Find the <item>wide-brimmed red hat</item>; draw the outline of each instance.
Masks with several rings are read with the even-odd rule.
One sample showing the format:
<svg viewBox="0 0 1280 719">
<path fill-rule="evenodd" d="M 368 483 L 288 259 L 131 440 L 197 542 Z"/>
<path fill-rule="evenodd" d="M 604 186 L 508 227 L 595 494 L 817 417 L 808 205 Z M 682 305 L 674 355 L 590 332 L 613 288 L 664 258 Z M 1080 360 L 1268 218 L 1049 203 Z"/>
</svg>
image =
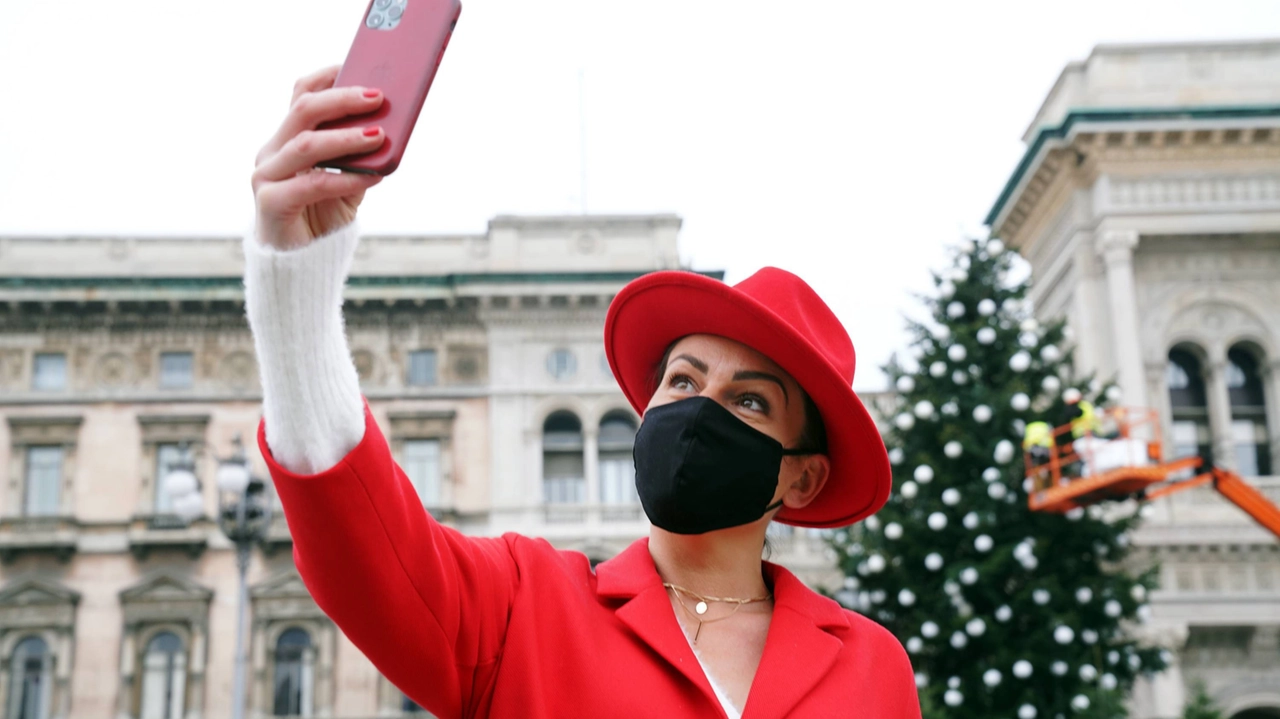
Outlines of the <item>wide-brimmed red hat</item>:
<svg viewBox="0 0 1280 719">
<path fill-rule="evenodd" d="M 637 412 L 643 413 L 655 390 L 654 373 L 668 347 L 680 338 L 694 334 L 711 334 L 737 341 L 767 356 L 790 374 L 813 400 L 826 426 L 831 473 L 825 488 L 811 504 L 799 510 L 784 507 L 775 517 L 778 522 L 807 527 L 834 527 L 847 525 L 875 513 L 887 500 L 891 486 L 891 472 L 885 445 L 870 415 L 852 388 L 856 355 L 847 331 L 814 290 L 797 276 L 778 268 L 765 268 L 734 286 L 691 272 L 665 271 L 642 276 L 624 287 L 609 306 L 604 333 L 606 357 L 623 392 Z"/>
</svg>

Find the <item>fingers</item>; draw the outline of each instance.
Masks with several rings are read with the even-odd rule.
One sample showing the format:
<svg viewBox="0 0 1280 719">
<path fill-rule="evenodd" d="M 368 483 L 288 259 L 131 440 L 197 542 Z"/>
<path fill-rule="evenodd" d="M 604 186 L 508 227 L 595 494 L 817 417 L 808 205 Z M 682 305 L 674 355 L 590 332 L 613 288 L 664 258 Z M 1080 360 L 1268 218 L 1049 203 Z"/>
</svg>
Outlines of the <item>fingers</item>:
<svg viewBox="0 0 1280 719">
<path fill-rule="evenodd" d="M 328 130 L 305 130 L 292 138 L 277 152 L 265 158 L 255 169 L 252 176 L 252 184 L 256 192 L 263 184 L 287 180 L 300 172 L 309 170 L 320 162 L 347 155 L 371 152 L 380 147 L 385 138 L 381 127 L 375 126 L 368 128 L 348 128 Z"/>
<path fill-rule="evenodd" d="M 298 80 L 295 84 L 291 101 L 291 105 L 302 95 L 309 92 L 315 92 L 332 87 L 337 75 L 341 69 L 342 65 L 333 65 L 317 71 Z"/>
<path fill-rule="evenodd" d="M 359 195 L 382 180 L 383 176 L 351 173 L 328 172 L 323 170 L 314 170 L 297 175 L 287 180 L 263 185 L 258 191 L 257 196 L 259 212 L 265 216 L 285 217 L 297 214 L 304 208 L 322 201 Z"/>
<path fill-rule="evenodd" d="M 276 152 L 296 136 L 305 131 L 314 129 L 323 122 L 372 112 L 382 104 L 383 97 L 380 92 L 361 87 L 341 87 L 303 93 L 295 99 L 288 114 L 275 134 L 259 153 L 258 163 Z"/>
</svg>

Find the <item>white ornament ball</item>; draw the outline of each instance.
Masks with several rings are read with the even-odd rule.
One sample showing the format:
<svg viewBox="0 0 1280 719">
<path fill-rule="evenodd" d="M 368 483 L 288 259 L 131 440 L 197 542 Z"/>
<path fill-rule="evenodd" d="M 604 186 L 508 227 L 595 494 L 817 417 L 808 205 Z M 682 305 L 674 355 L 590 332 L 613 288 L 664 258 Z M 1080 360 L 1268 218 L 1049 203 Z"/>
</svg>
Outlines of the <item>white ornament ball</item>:
<svg viewBox="0 0 1280 719">
<path fill-rule="evenodd" d="M 1006 463 L 1013 459 L 1015 449 L 1013 443 L 1007 439 L 1003 439 L 997 445 L 994 451 L 994 458 L 997 463 Z"/>
<path fill-rule="evenodd" d="M 990 345 L 994 343 L 997 337 L 996 331 L 990 327 L 984 327 L 979 329 L 976 335 L 976 338 L 979 343 L 983 345 Z"/>
<path fill-rule="evenodd" d="M 983 619 L 979 618 L 973 618 L 966 623 L 965 629 L 968 634 L 975 637 L 981 636 L 985 633 L 986 625 Z"/>
<path fill-rule="evenodd" d="M 1012 609 L 1006 605 L 1003 605 L 995 611 L 994 615 L 997 620 L 998 621 L 1003 623 L 1008 621 L 1012 616 Z"/>
<path fill-rule="evenodd" d="M 948 304 L 946 311 L 947 316 L 952 319 L 957 319 L 963 317 L 965 313 L 965 308 L 962 302 L 954 301 Z"/>
<path fill-rule="evenodd" d="M 943 559 L 939 553 L 931 553 L 925 557 L 925 567 L 931 571 L 936 571 L 942 568 L 943 564 Z"/>
<path fill-rule="evenodd" d="M 1121 401 L 1123 397 L 1123 391 L 1118 385 L 1113 385 L 1106 390 L 1106 398 L 1113 403 L 1117 403 Z"/>
<path fill-rule="evenodd" d="M 951 272 L 951 278 L 954 282 L 961 283 L 967 281 L 969 276 L 967 272 L 962 269 L 957 269 Z"/>
<path fill-rule="evenodd" d="M 1035 719 L 1037 712 L 1036 708 L 1030 704 L 1022 704 L 1018 710 L 1018 719 Z"/>
<path fill-rule="evenodd" d="M 1069 667 L 1065 661 L 1058 660 L 1051 664 L 1051 672 L 1058 676 L 1063 676 L 1069 671 Z"/>
<path fill-rule="evenodd" d="M 1054 631 L 1053 635 L 1055 640 L 1060 644 L 1069 644 L 1074 638 L 1074 632 L 1070 627 L 1063 625 L 1059 625 Z"/>
<path fill-rule="evenodd" d="M 1114 665 L 1118 664 L 1120 659 L 1120 655 L 1118 651 L 1114 650 L 1110 650 L 1107 655 L 1107 660 L 1109 664 Z"/>
<path fill-rule="evenodd" d="M 951 676 L 948 680 L 947 684 L 948 688 L 955 689 L 959 689 L 961 685 L 961 681 L 959 677 L 955 676 Z"/>
<path fill-rule="evenodd" d="M 1031 358 L 1030 354 L 1024 351 L 1020 351 L 1011 356 L 1009 364 L 1011 369 L 1016 372 L 1022 372 L 1028 369 L 1031 363 Z"/>
<path fill-rule="evenodd" d="M 941 361 L 935 361 L 930 365 L 929 372 L 932 377 L 937 378 L 941 378 L 946 374 L 947 368 L 946 364 Z"/>
<path fill-rule="evenodd" d="M 967 350 L 963 345 L 955 344 L 948 348 L 947 354 L 949 359 L 953 362 L 960 362 L 966 359 L 967 355 Z"/>
<path fill-rule="evenodd" d="M 909 637 L 905 644 L 905 647 L 910 654 L 918 653 L 923 647 L 923 641 L 918 637 Z"/>
<path fill-rule="evenodd" d="M 915 387 L 915 380 L 910 376 L 905 375 L 898 378 L 896 385 L 897 390 L 902 393 L 909 393 L 913 391 Z"/>
<path fill-rule="evenodd" d="M 915 419 L 913 415 L 906 413 L 902 413 L 895 417 L 894 423 L 897 428 L 903 431 L 911 430 L 915 423 Z"/>
<path fill-rule="evenodd" d="M 891 465 L 900 465 L 904 458 L 904 451 L 899 447 L 895 447 L 889 450 L 888 455 Z"/>
<path fill-rule="evenodd" d="M 914 471 L 913 476 L 916 481 L 922 484 L 926 484 L 932 481 L 934 477 L 934 471 L 929 465 L 918 465 Z"/>
<path fill-rule="evenodd" d="M 937 344 L 941 345 L 950 339 L 952 332 L 950 328 L 946 325 L 939 325 L 934 332 L 934 336 L 937 341 Z"/>
<path fill-rule="evenodd" d="M 921 626 L 921 635 L 925 638 L 930 639 L 936 637 L 939 632 L 939 628 L 937 624 L 931 621 L 926 621 Z"/>
<path fill-rule="evenodd" d="M 873 515 L 868 517 L 864 520 L 864 524 L 869 530 L 874 531 L 878 530 L 880 525 L 880 521 L 878 517 Z"/>
<path fill-rule="evenodd" d="M 943 503 L 949 506 L 954 506 L 959 503 L 961 496 L 959 491 L 953 488 L 949 488 L 943 492 L 941 496 Z"/>
<path fill-rule="evenodd" d="M 1107 616 L 1114 618 L 1120 617 L 1122 613 L 1122 605 L 1116 599 L 1111 599 L 1106 602 L 1104 606 L 1104 611 Z"/>
<path fill-rule="evenodd" d="M 1045 345 L 1040 351 L 1040 355 L 1042 360 L 1048 363 L 1052 363 L 1058 361 L 1061 357 L 1061 352 L 1055 345 Z"/>
<path fill-rule="evenodd" d="M 940 408 L 940 412 L 944 415 L 949 416 L 957 416 L 959 413 L 959 408 L 955 401 L 949 401 Z M 959 373 L 958 369 L 956 373 Z"/>
<path fill-rule="evenodd" d="M 933 416 L 935 409 L 933 404 L 927 400 L 922 400 L 914 406 L 914 414 L 921 419 L 928 419 Z"/>
<path fill-rule="evenodd" d="M 954 459 L 960 457 L 963 452 L 963 446 L 960 442 L 952 440 L 946 443 L 944 447 L 944 454 L 949 458 Z"/>
<path fill-rule="evenodd" d="M 946 515 L 940 512 L 934 512 L 929 515 L 927 522 L 928 526 L 935 531 L 939 531 L 945 528 L 947 524 L 947 519 Z"/>
<path fill-rule="evenodd" d="M 1083 681 L 1090 682 L 1096 679 L 1098 674 L 1096 668 L 1089 664 L 1085 664 L 1080 667 L 1078 674 Z"/>
<path fill-rule="evenodd" d="M 975 538 L 974 542 L 974 546 L 977 551 L 983 553 L 990 551 L 993 547 L 994 541 L 989 535 L 983 534 Z"/>
<path fill-rule="evenodd" d="M 1005 485 L 997 482 L 989 484 L 987 488 L 988 495 L 991 499 L 998 500 L 1003 499 L 1007 493 L 1007 489 Z"/>
<path fill-rule="evenodd" d="M 1018 344 L 1022 347 L 1028 349 L 1034 348 L 1039 342 L 1038 336 L 1032 332 L 1021 332 L 1018 337 Z"/>
<path fill-rule="evenodd" d="M 972 567 L 968 567 L 963 570 L 959 576 L 960 582 L 965 585 L 972 585 L 976 583 L 979 577 L 978 571 Z"/>
<path fill-rule="evenodd" d="M 1086 604 L 1090 602 L 1093 595 L 1092 590 L 1088 587 L 1081 587 L 1076 590 L 1075 596 L 1077 601 L 1081 604 Z"/>
<path fill-rule="evenodd" d="M 992 411 L 990 407 L 986 405 L 979 405 L 973 409 L 973 416 L 974 420 L 980 423 L 986 423 L 992 418 Z"/>
<path fill-rule="evenodd" d="M 1022 489 L 1025 493 L 1030 494 L 1034 487 L 1033 483 L 1031 478 L 1024 478 L 1021 484 Z"/>
<path fill-rule="evenodd" d="M 901 485 L 900 490 L 901 496 L 906 499 L 912 499 L 916 497 L 918 492 L 918 487 L 915 482 L 908 480 Z"/>
<path fill-rule="evenodd" d="M 1002 679 L 1001 673 L 995 669 L 988 669 L 983 675 L 983 681 L 986 686 L 990 687 L 994 687 L 999 685 Z"/>
<path fill-rule="evenodd" d="M 991 238 L 986 245 L 987 254 L 994 257 L 1004 252 L 1005 246 L 1001 240 L 997 238 Z"/>
<path fill-rule="evenodd" d="M 1057 393 L 1061 387 L 1061 381 L 1056 375 L 1047 375 L 1042 381 L 1041 386 L 1044 391 L 1051 394 Z"/>
<path fill-rule="evenodd" d="M 867 567 L 869 572 L 876 573 L 883 571 L 886 566 L 885 558 L 879 554 L 873 554 L 867 558 Z"/>
<path fill-rule="evenodd" d="M 963 517 L 962 522 L 964 527 L 971 530 L 977 528 L 980 522 L 980 520 L 976 512 L 969 512 Z"/>
<path fill-rule="evenodd" d="M 982 478 L 989 483 L 998 481 L 1001 477 L 1000 471 L 994 467 L 988 467 L 983 471 Z"/>
<path fill-rule="evenodd" d="M 954 295 L 955 290 L 955 286 L 950 280 L 945 280 L 938 285 L 939 296 L 943 299 L 948 299 Z"/>
<path fill-rule="evenodd" d="M 1142 602 L 1146 600 L 1146 590 L 1144 586 L 1140 584 L 1135 584 L 1131 590 L 1131 596 L 1135 601 Z"/>
<path fill-rule="evenodd" d="M 1077 521 L 1084 517 L 1085 512 L 1082 507 L 1076 507 L 1066 512 L 1064 516 L 1071 521 Z"/>
<path fill-rule="evenodd" d="M 1088 709 L 1090 705 L 1090 701 L 1086 696 L 1081 694 L 1082 695 L 1076 695 L 1071 701 L 1071 707 L 1077 711 L 1084 711 Z"/>
<path fill-rule="evenodd" d="M 1033 318 L 1025 318 L 1020 324 L 1020 330 L 1024 332 L 1034 332 L 1038 330 L 1040 326 L 1037 320 Z"/>
<path fill-rule="evenodd" d="M 913 346 L 908 350 L 911 357 L 917 362 L 922 361 L 925 355 L 925 349 L 919 344 Z"/>
<path fill-rule="evenodd" d="M 1038 560 L 1033 556 L 1032 556 L 1025 559 L 1021 560 L 1021 564 L 1026 570 L 1030 571 L 1035 569 L 1038 565 Z"/>
<path fill-rule="evenodd" d="M 903 532 L 902 525 L 896 522 L 891 522 L 884 527 L 884 535 L 887 539 L 896 540 L 902 536 Z"/>
<path fill-rule="evenodd" d="M 1024 411 L 1028 409 L 1030 405 L 1030 399 L 1028 395 L 1024 393 L 1016 393 L 1010 400 L 1011 407 L 1016 411 Z"/>
<path fill-rule="evenodd" d="M 1051 598 L 1051 595 L 1049 591 L 1045 589 L 1035 589 L 1032 594 L 1033 600 L 1037 605 L 1043 606 L 1048 604 Z"/>
<path fill-rule="evenodd" d="M 1078 388 L 1072 387 L 1068 387 L 1063 393 L 1062 397 L 1064 402 L 1069 404 L 1079 402 L 1082 398 L 1082 393 Z"/>
<path fill-rule="evenodd" d="M 968 637 L 962 632 L 957 631 L 952 634 L 949 642 L 955 649 L 960 649 L 967 645 Z"/>
<path fill-rule="evenodd" d="M 963 702 L 963 695 L 959 690 L 951 689 L 944 694 L 944 702 L 949 706 L 955 707 L 960 706 Z"/>
<path fill-rule="evenodd" d="M 1086 629 L 1081 632 L 1081 638 L 1084 643 L 1090 645 L 1097 643 L 1099 637 L 1097 631 L 1090 629 Z"/>
<path fill-rule="evenodd" d="M 1088 386 L 1091 393 L 1096 394 L 1100 392 L 1102 387 L 1101 380 L 1095 378 L 1090 381 Z"/>
<path fill-rule="evenodd" d="M 1018 660 L 1013 666 L 1012 670 L 1015 677 L 1022 679 L 1025 679 L 1031 676 L 1033 672 L 1033 666 L 1028 660 Z"/>
<path fill-rule="evenodd" d="M 1118 681 L 1114 674 L 1106 673 L 1100 677 L 1099 685 L 1103 690 L 1110 691 L 1116 689 L 1118 685 Z"/>
<path fill-rule="evenodd" d="M 992 316 L 997 310 L 997 305 L 995 301 L 989 298 L 985 298 L 978 303 L 977 308 L 978 313 L 982 316 Z"/>
<path fill-rule="evenodd" d="M 917 671 L 915 674 L 915 682 L 918 689 L 925 688 L 928 684 L 928 675 Z"/>
</svg>

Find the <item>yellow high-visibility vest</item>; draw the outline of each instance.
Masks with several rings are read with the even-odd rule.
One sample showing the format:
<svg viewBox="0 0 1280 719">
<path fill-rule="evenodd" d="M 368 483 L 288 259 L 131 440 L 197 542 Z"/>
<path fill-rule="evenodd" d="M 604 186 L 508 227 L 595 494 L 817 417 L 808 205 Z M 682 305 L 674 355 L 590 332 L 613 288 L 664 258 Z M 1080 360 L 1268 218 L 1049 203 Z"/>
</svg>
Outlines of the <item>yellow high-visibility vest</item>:
<svg viewBox="0 0 1280 719">
<path fill-rule="evenodd" d="M 1034 446 L 1051 447 L 1053 442 L 1052 437 L 1052 429 L 1048 423 L 1043 421 L 1032 422 L 1027 424 L 1024 435 L 1023 446 L 1024 450 L 1028 450 Z"/>
<path fill-rule="evenodd" d="M 1085 400 L 1081 400 L 1078 404 L 1082 414 L 1071 422 L 1072 434 L 1074 438 L 1079 438 L 1087 434 L 1096 433 L 1100 430 L 1100 424 L 1094 406 L 1089 402 Z"/>
</svg>

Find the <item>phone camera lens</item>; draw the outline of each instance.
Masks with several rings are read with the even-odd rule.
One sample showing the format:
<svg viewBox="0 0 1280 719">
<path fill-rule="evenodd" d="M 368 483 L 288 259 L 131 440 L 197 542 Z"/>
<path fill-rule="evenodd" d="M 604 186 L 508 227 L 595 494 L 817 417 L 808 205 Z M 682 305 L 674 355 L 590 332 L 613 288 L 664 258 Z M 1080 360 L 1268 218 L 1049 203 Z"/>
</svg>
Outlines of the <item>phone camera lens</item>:
<svg viewBox="0 0 1280 719">
<path fill-rule="evenodd" d="M 392 4 L 392 0 L 376 0 L 375 5 L 376 9 L 385 9 Z"/>
<path fill-rule="evenodd" d="M 388 18 L 393 21 L 394 21 L 400 18 L 403 12 L 403 8 L 397 5 L 390 8 L 387 12 Z"/>
<path fill-rule="evenodd" d="M 369 14 L 369 16 L 366 23 L 369 28 L 378 28 L 383 24 L 384 18 L 382 14 L 375 12 Z"/>
</svg>

